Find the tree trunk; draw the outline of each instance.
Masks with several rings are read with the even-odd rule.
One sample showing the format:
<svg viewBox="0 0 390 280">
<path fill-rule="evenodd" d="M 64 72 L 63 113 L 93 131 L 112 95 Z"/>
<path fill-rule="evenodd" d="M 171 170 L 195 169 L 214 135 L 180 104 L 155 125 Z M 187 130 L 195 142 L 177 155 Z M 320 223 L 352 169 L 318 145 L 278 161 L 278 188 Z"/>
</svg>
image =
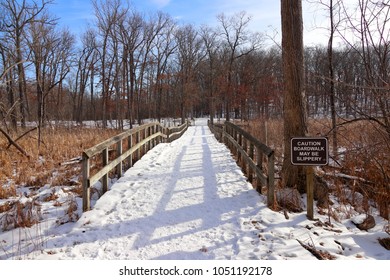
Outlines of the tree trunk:
<svg viewBox="0 0 390 280">
<path fill-rule="evenodd" d="M 305 183 L 306 179 L 305 172 L 305 168 L 301 166 L 295 166 L 291 164 L 290 156 L 291 152 L 290 142 L 292 137 L 300 137 L 305 136 L 307 130 L 306 125 L 306 117 L 304 99 L 305 91 L 304 80 L 304 74 L 303 41 L 302 4 L 301 0 L 281 0 L 282 34 L 282 53 L 283 59 L 284 91 L 284 158 L 282 170 L 283 184 L 288 187 L 297 187 L 300 192 L 305 192 Z"/>
<path fill-rule="evenodd" d="M 328 68 L 330 84 L 329 93 L 330 94 L 329 99 L 331 112 L 332 128 L 332 140 L 333 154 L 336 159 L 337 157 L 337 126 L 336 119 L 335 96 L 335 89 L 333 59 L 333 39 L 335 30 L 333 10 L 333 0 L 330 0 L 329 4 L 330 20 L 330 35 L 328 43 Z"/>
</svg>

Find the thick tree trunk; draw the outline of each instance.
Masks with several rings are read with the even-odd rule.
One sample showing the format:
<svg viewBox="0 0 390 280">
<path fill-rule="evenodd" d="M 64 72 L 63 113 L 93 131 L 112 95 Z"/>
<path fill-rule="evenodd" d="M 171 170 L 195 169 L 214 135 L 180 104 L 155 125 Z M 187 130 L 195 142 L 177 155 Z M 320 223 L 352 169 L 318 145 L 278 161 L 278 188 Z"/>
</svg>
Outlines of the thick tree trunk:
<svg viewBox="0 0 390 280">
<path fill-rule="evenodd" d="M 305 172 L 305 168 L 301 166 L 295 166 L 291 164 L 290 156 L 291 152 L 290 142 L 292 137 L 301 137 L 306 135 L 306 117 L 304 99 L 305 94 L 304 77 L 303 38 L 302 7 L 301 0 L 281 0 L 282 32 L 283 65 L 284 83 L 284 90 L 285 88 L 284 98 L 284 159 L 282 171 L 283 182 L 285 186 L 292 187 L 297 187 L 300 192 L 304 192 L 306 179 Z"/>
<path fill-rule="evenodd" d="M 329 99 L 331 112 L 332 128 L 332 142 L 333 154 L 336 159 L 337 157 L 337 122 L 336 117 L 335 94 L 335 84 L 334 79 L 335 79 L 333 63 L 333 40 L 335 29 L 334 23 L 333 6 L 333 0 L 330 0 L 329 4 L 330 28 L 330 34 L 327 51 L 328 53 L 328 68 L 330 84 L 329 93 Z"/>
</svg>

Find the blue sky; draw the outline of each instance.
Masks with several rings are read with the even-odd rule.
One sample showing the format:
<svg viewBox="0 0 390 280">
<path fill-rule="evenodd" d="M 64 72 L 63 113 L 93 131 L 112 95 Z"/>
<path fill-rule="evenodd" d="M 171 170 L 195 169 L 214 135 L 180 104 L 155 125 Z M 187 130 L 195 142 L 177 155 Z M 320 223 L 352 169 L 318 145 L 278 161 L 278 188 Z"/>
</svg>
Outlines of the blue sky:
<svg viewBox="0 0 390 280">
<path fill-rule="evenodd" d="M 179 22 L 185 24 L 189 23 L 198 26 L 205 24 L 212 26 L 217 24 L 216 16 L 221 13 L 229 15 L 242 11 L 246 11 L 252 18 L 251 23 L 251 27 L 252 31 L 257 31 L 274 37 L 275 33 L 280 33 L 280 0 L 132 0 L 131 3 L 136 10 L 146 14 L 160 10 L 169 14 Z M 86 27 L 88 22 L 92 22 L 94 18 L 92 6 L 90 0 L 55 0 L 55 4 L 51 6 L 51 12 L 59 18 L 62 25 L 68 26 L 71 31 L 75 33 L 81 33 Z M 320 42 L 326 42 L 326 36 L 319 37 L 320 33 L 327 33 L 323 30 L 315 29 L 315 26 L 326 24 L 326 19 L 320 16 L 324 12 L 303 0 L 304 17 L 305 43 L 308 45 Z"/>
</svg>

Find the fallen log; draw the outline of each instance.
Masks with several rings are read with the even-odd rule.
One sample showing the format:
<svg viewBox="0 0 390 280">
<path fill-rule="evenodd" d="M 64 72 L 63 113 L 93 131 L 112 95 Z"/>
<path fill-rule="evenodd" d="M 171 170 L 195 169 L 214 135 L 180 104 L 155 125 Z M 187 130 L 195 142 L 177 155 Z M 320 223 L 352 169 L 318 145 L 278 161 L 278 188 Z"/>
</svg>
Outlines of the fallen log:
<svg viewBox="0 0 390 280">
<path fill-rule="evenodd" d="M 68 160 L 64 162 L 60 163 L 61 166 L 68 165 L 76 164 L 81 162 L 82 160 L 82 156 L 78 156 L 80 157 L 76 157 Z"/>
<path fill-rule="evenodd" d="M 33 131 L 37 129 L 39 127 L 33 127 L 33 128 L 27 131 L 21 135 L 17 137 L 14 141 L 15 143 L 26 135 Z M 7 150 L 11 145 L 11 143 L 9 143 L 7 147 Z"/>
<path fill-rule="evenodd" d="M 30 157 L 26 151 L 12 139 L 10 135 L 0 127 L 0 132 L 2 132 L 2 133 L 7 139 L 10 145 L 12 145 L 24 155 L 25 157 L 30 158 Z"/>
</svg>

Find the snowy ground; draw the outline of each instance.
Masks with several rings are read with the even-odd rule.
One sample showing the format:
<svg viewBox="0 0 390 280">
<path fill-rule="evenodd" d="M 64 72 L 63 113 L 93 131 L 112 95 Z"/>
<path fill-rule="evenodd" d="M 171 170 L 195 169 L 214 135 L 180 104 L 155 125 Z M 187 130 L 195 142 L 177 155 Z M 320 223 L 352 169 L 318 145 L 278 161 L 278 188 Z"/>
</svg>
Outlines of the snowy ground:
<svg viewBox="0 0 390 280">
<path fill-rule="evenodd" d="M 227 148 L 216 140 L 207 127 L 205 121 L 196 121 L 180 139 L 169 144 L 160 144 L 148 153 L 120 178 L 105 195 L 93 205 L 93 210 L 82 214 L 78 222 L 58 223 L 58 217 L 67 210 L 54 206 L 54 201 L 42 204 L 43 221 L 30 228 L 16 229 L 0 232 L 0 259 L 140 259 L 157 260 L 161 259 L 198 260 L 217 259 L 221 260 L 236 259 L 244 260 L 259 259 L 277 260 L 292 259 L 317 259 L 297 241 L 328 253 L 338 259 L 375 259 L 390 260 L 390 253 L 378 243 L 378 238 L 388 236 L 382 229 L 388 222 L 378 217 L 373 209 L 377 225 L 367 232 L 362 232 L 352 223 L 351 218 L 342 218 L 340 222 L 332 221 L 333 227 L 324 224 L 329 216 L 315 213 L 319 221 L 308 221 L 304 213 L 290 214 L 288 220 L 283 213 L 269 210 L 265 205 L 265 198 L 257 193 L 247 181 L 231 156 Z M 57 192 L 59 199 L 66 200 L 69 194 L 59 187 Z M 349 215 L 357 215 L 353 210 L 348 210 Z M 75 201 L 80 207 L 80 201 L 78 197 Z M 355 220 L 362 216 L 355 216 Z"/>
</svg>

